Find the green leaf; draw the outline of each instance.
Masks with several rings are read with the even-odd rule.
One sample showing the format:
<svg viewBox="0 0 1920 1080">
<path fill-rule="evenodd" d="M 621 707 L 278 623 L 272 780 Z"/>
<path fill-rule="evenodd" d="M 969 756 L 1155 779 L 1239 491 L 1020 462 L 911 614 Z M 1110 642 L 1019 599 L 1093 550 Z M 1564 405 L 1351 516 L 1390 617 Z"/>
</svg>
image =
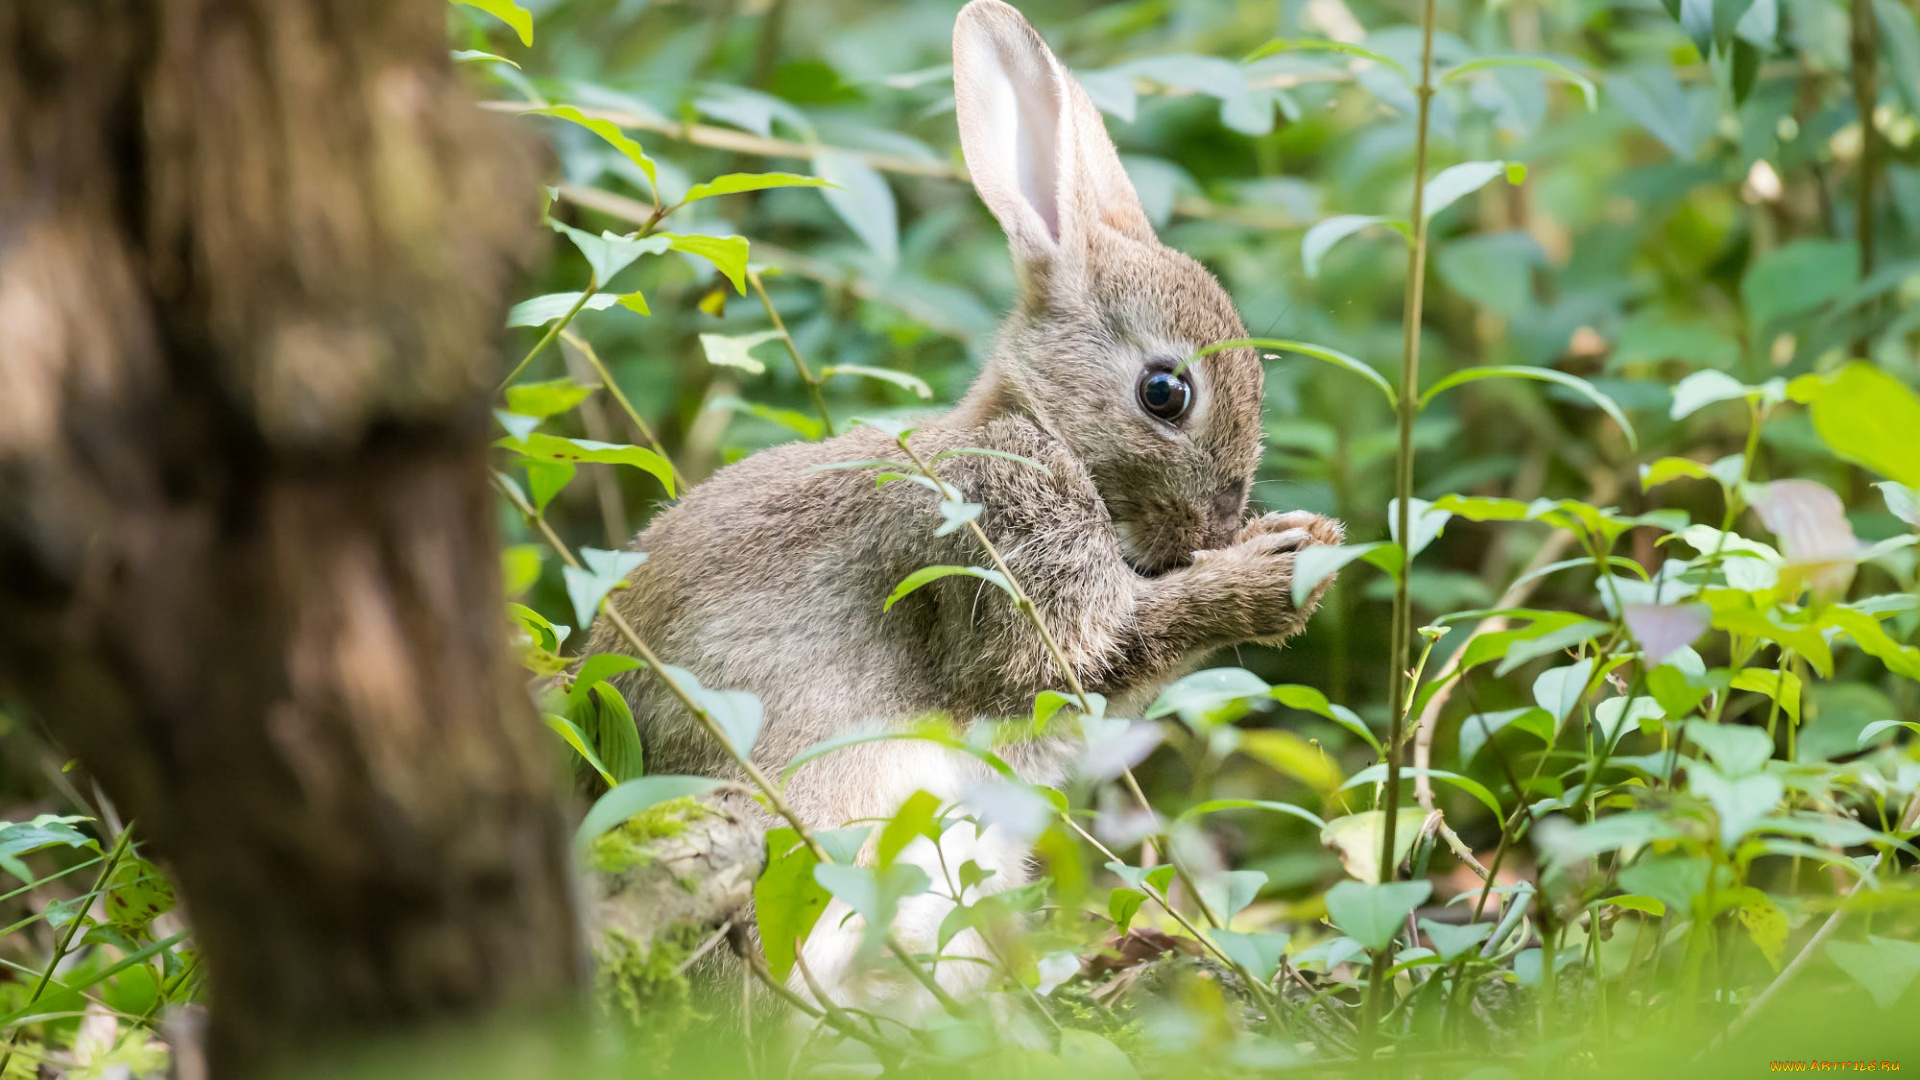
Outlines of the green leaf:
<svg viewBox="0 0 1920 1080">
<path fill-rule="evenodd" d="M 1637 447 L 1637 433 L 1617 403 L 1586 380 L 1551 368 L 1494 365 L 1470 368 L 1456 372 L 1439 380 L 1421 396 L 1419 405 L 1422 410 L 1439 394 L 1459 385 L 1490 378 L 1513 378 L 1549 382 L 1571 389 L 1594 403 L 1620 426 L 1627 438 L 1630 446 Z"/>
<path fill-rule="evenodd" d="M 564 377 L 548 381 L 518 384 L 507 388 L 506 397 L 509 412 L 518 416 L 544 418 L 569 411 L 591 395 L 594 388 L 582 385 L 569 378 Z"/>
<path fill-rule="evenodd" d="M 910 391 L 923 401 L 932 399 L 932 389 L 926 382 L 912 375 L 883 368 L 850 364 L 836 364 L 823 367 L 819 375 L 822 380 L 843 375 L 848 375 L 873 379 L 889 383 Z"/>
<path fill-rule="evenodd" d="M 897 206 L 892 190 L 881 173 L 865 160 L 853 154 L 840 151 L 826 151 L 815 156 L 814 165 L 817 175 L 829 185 L 822 193 L 829 206 L 886 267 L 895 266 L 899 255 L 899 230 Z"/>
<path fill-rule="evenodd" d="M 1489 70 L 1505 68 L 1518 68 L 1538 70 L 1574 85 L 1580 92 L 1588 112 L 1597 111 L 1597 89 L 1592 81 L 1560 63 L 1545 57 L 1525 56 L 1504 56 L 1482 58 L 1466 62 L 1447 71 L 1440 79 L 1440 85 L 1444 86 L 1473 74 Z"/>
<path fill-rule="evenodd" d="M 579 729 L 596 753 L 592 761 L 615 784 L 638 778 L 645 773 L 644 752 L 635 720 L 623 695 L 611 684 L 600 682 L 589 688 L 576 705 L 570 695 L 567 718 Z"/>
<path fill-rule="evenodd" d="M 1377 883 L 1380 877 L 1380 860 L 1386 816 L 1384 811 L 1372 810 L 1331 819 L 1321 831 L 1320 843 L 1335 849 L 1346 872 L 1360 882 Z M 1427 816 L 1425 811 L 1416 807 L 1400 810 L 1396 822 L 1393 864 L 1397 866 L 1405 861 Z"/>
<path fill-rule="evenodd" d="M 1179 815 L 1178 821 L 1189 821 L 1208 814 L 1241 809 L 1257 809 L 1275 812 L 1295 817 L 1314 825 L 1317 829 L 1324 829 L 1327 823 L 1313 812 L 1292 803 L 1251 799 L 1216 799 L 1203 802 L 1187 809 Z"/>
<path fill-rule="evenodd" d="M 638 143 L 624 133 L 619 126 L 608 120 L 590 117 L 572 105 L 559 105 L 530 111 L 528 115 L 548 116 L 573 123 L 595 133 L 612 146 L 642 171 L 656 190 L 658 184 L 655 165 Z"/>
<path fill-rule="evenodd" d="M 604 290 L 616 275 L 646 254 L 659 254 L 669 248 L 666 237 L 656 236 L 639 239 L 604 231 L 598 236 L 550 219 L 549 225 L 569 238 L 585 257 L 594 273 L 593 280 L 597 288 Z"/>
<path fill-rule="evenodd" d="M 1109 915 L 1115 926 L 1115 932 L 1124 936 L 1134 917 L 1147 898 L 1146 894 L 1135 889 L 1122 887 L 1113 889 L 1109 896 Z"/>
<path fill-rule="evenodd" d="M 740 295 L 745 295 L 745 278 L 749 253 L 748 240 L 736 235 L 721 237 L 684 233 L 663 233 L 673 250 L 703 258 L 714 265 L 728 280 Z"/>
<path fill-rule="evenodd" d="M 610 788 L 619 782 L 593 749 L 585 734 L 570 720 L 557 714 L 548 713 L 542 716 L 546 725 L 574 750 L 579 757 L 595 770 L 605 784 Z"/>
<path fill-rule="evenodd" d="M 1208 908 L 1218 916 L 1223 926 L 1230 926 L 1232 919 L 1252 903 L 1269 879 L 1265 873 L 1251 870 L 1235 870 L 1224 872 L 1206 879 L 1201 883 L 1200 890 Z"/>
<path fill-rule="evenodd" d="M 1515 186 L 1524 181 L 1525 169 L 1524 163 L 1501 161 L 1477 161 L 1455 165 L 1444 170 L 1428 181 L 1424 189 L 1423 214 L 1429 220 L 1459 199 L 1474 192 L 1497 178 L 1505 178 Z"/>
<path fill-rule="evenodd" d="M 1246 64 L 1285 52 L 1335 52 L 1372 61 L 1397 72 L 1411 89 L 1415 81 L 1405 67 L 1397 61 L 1381 53 L 1347 42 L 1322 39 L 1295 39 L 1275 38 L 1261 45 L 1242 59 L 1241 63 Z"/>
<path fill-rule="evenodd" d="M 646 776 L 627 781 L 614 787 L 597 799 L 582 821 L 575 835 L 576 849 L 583 851 L 597 838 L 636 815 L 656 805 L 675 799 L 700 795 L 722 786 L 722 782 L 711 778 L 686 776 Z"/>
<path fill-rule="evenodd" d="M 1794 400 L 1809 404 L 1815 429 L 1836 455 L 1912 488 L 1920 488 L 1920 442 L 1913 433 L 1920 430 L 1920 395 L 1897 378 L 1869 364 L 1854 361 L 1831 374 L 1803 376 L 1790 383 L 1789 392 Z"/>
<path fill-rule="evenodd" d="M 1391 539 L 1407 549 L 1409 558 L 1416 557 L 1435 539 L 1443 532 L 1446 524 L 1453 517 L 1450 511 L 1436 508 L 1428 501 L 1417 498 L 1410 499 L 1408 518 L 1413 535 L 1410 545 L 1399 536 L 1399 512 L 1397 497 L 1388 501 L 1388 519 Z"/>
<path fill-rule="evenodd" d="M 1356 713 L 1342 706 L 1331 703 L 1323 693 L 1313 688 L 1296 685 L 1279 685 L 1271 688 L 1268 695 L 1284 706 L 1317 714 L 1358 735 L 1378 754 L 1382 749 L 1377 738 Z"/>
<path fill-rule="evenodd" d="M 770 189 L 794 187 L 828 187 L 832 184 L 826 179 L 781 172 L 766 173 L 738 173 L 722 175 L 706 182 L 693 185 L 682 199 L 684 205 L 712 197 Z"/>
<path fill-rule="evenodd" d="M 497 62 L 506 64 L 516 69 L 520 68 L 519 64 L 509 58 L 480 50 L 451 50 L 451 56 L 455 63 L 465 63 L 487 61 Z"/>
<path fill-rule="evenodd" d="M 174 890 L 158 867 L 137 855 L 122 860 L 107 884 L 103 904 L 109 924 L 127 931 L 143 930 L 156 918 L 175 907 Z"/>
<path fill-rule="evenodd" d="M 1909 679 L 1920 680 L 1920 649 L 1896 642 L 1884 629 L 1876 617 L 1842 606 L 1831 606 L 1823 611 L 1819 623 L 1820 627 L 1838 627 L 1863 651 L 1881 660 L 1891 672 Z"/>
<path fill-rule="evenodd" d="M 1798 676 L 1791 671 L 1780 671 L 1752 668 L 1739 671 L 1732 680 L 1731 689 L 1758 692 L 1777 701 L 1794 725 L 1799 725 L 1801 710 L 1801 682 Z"/>
<path fill-rule="evenodd" d="M 1497 820 L 1503 817 L 1499 803 L 1490 790 L 1477 781 L 1459 774 L 1442 770 L 1406 767 L 1399 770 L 1400 779 L 1405 780 L 1423 776 L 1443 781 L 1468 793 L 1487 807 Z M 1386 763 L 1379 763 L 1364 769 L 1350 778 L 1341 786 L 1341 791 L 1368 784 L 1385 782 L 1388 775 Z"/>
<path fill-rule="evenodd" d="M 518 452 L 534 460 L 576 463 L 585 462 L 628 465 L 641 469 L 658 479 L 670 497 L 675 494 L 673 470 L 670 463 L 654 451 L 636 446 L 569 438 L 534 432 L 521 439 L 501 439 L 495 444 Z"/>
<path fill-rule="evenodd" d="M 57 846 L 80 847 L 93 843 L 92 839 L 71 826 L 92 820 L 88 817 L 41 814 L 26 822 L 18 823 L 0 821 L 0 867 L 24 881 L 34 880 L 20 856 Z"/>
<path fill-rule="evenodd" d="M 603 310 L 614 305 L 618 299 L 614 294 L 598 293 L 586 297 L 583 304 L 581 292 L 568 292 L 539 296 L 517 304 L 510 309 L 506 325 L 510 327 L 539 327 L 564 317 L 578 305 L 584 310 Z"/>
<path fill-rule="evenodd" d="M 1510 726 L 1539 738 L 1544 742 L 1552 742 L 1554 719 L 1545 709 L 1535 707 L 1522 707 L 1501 711 L 1469 715 L 1462 723 L 1459 734 L 1459 759 L 1462 766 L 1468 766 L 1499 732 Z"/>
<path fill-rule="evenodd" d="M 1298 780 L 1325 794 L 1338 789 L 1341 783 L 1341 770 L 1322 749 L 1300 736 L 1288 731 L 1275 729 L 1259 729 L 1240 732 L 1237 737 L 1237 749 L 1282 773 Z"/>
<path fill-rule="evenodd" d="M 1732 780 L 1706 764 L 1695 762 L 1687 768 L 1688 789 L 1695 795 L 1704 798 L 1712 805 L 1720 821 L 1720 840 L 1724 849 L 1731 851 L 1773 811 L 1785 793 L 1784 783 L 1776 776 L 1759 772 Z M 1710 725 L 1688 724 L 1689 736 L 1698 740 L 1697 728 L 1720 730 Z M 1733 731 L 1749 731 L 1753 729 L 1727 728 Z"/>
<path fill-rule="evenodd" d="M 1419 928 L 1427 935 L 1443 962 L 1451 962 L 1463 956 L 1489 936 L 1496 927 L 1491 923 L 1475 923 L 1458 926 L 1421 918 L 1418 922 Z"/>
<path fill-rule="evenodd" d="M 1586 691 L 1593 674 L 1593 660 L 1589 657 L 1565 666 L 1548 669 L 1537 676 L 1531 690 L 1537 704 L 1551 715 L 1557 728 L 1576 708 Z"/>
<path fill-rule="evenodd" d="M 1250 973 L 1262 984 L 1271 983 L 1286 952 L 1291 936 L 1286 933 L 1239 933 L 1223 929 L 1212 929 L 1207 934 L 1223 954 Z"/>
<path fill-rule="evenodd" d="M 754 886 L 755 915 L 768 966 L 775 979 L 784 982 L 791 972 L 799 950 L 832 897 L 813 875 L 820 862 L 810 847 L 802 842 L 796 830 L 781 826 L 767 831 L 767 866 Z"/>
<path fill-rule="evenodd" d="M 1397 408 L 1397 395 L 1392 385 L 1377 370 L 1348 354 L 1326 347 L 1298 341 L 1279 339 L 1251 338 L 1230 340 L 1212 344 L 1198 350 L 1194 355 L 1194 359 L 1232 348 L 1252 348 L 1273 351 L 1277 354 L 1296 353 L 1327 362 L 1361 376 L 1379 389 L 1385 397 L 1390 408 Z"/>
<path fill-rule="evenodd" d="M 1858 737 L 1858 745 L 1864 747 L 1874 740 L 1881 733 L 1903 727 L 1920 733 L 1920 723 L 1894 720 L 1880 720 L 1871 722 L 1863 727 Z"/>
<path fill-rule="evenodd" d="M 1663 457 L 1648 465 L 1640 465 L 1640 480 L 1642 492 L 1682 478 L 1718 480 L 1716 476 L 1704 465 L 1686 458 L 1674 457 Z"/>
<path fill-rule="evenodd" d="M 1383 953 L 1391 947 L 1394 939 L 1405 927 L 1406 918 L 1432 895 L 1432 884 L 1426 881 L 1411 881 L 1376 884 L 1342 881 L 1327 891 L 1325 898 L 1329 916 L 1337 928 L 1373 953 Z"/>
<path fill-rule="evenodd" d="M 1920 943 L 1870 935 L 1866 944 L 1831 940 L 1826 946 L 1827 955 L 1836 965 L 1864 987 L 1882 1010 L 1892 1009 L 1920 975 Z"/>
<path fill-rule="evenodd" d="M 676 666 L 663 664 L 660 670 L 684 693 L 695 701 L 718 725 L 735 754 L 742 759 L 749 759 L 764 724 L 764 708 L 758 696 L 747 690 L 715 690 L 704 687 L 692 672 Z"/>
<path fill-rule="evenodd" d="M 1859 283 L 1859 253 L 1855 243 L 1820 239 L 1803 239 L 1790 242 L 1765 254 L 1751 264 L 1739 287 L 1753 331 L 1758 335 L 1776 321 L 1809 312 L 1847 293 Z"/>
<path fill-rule="evenodd" d="M 525 463 L 528 476 L 529 492 L 536 513 L 543 513 L 553 498 L 563 490 L 576 474 L 577 468 L 573 464 L 565 462 L 547 462 L 530 460 Z"/>
<path fill-rule="evenodd" d="M 941 835 L 939 813 L 941 799 L 923 790 L 916 790 L 902 804 L 881 830 L 876 851 L 876 863 L 883 867 L 891 865 L 907 844 L 917 837 L 923 837 L 938 845 Z"/>
<path fill-rule="evenodd" d="M 702 333 L 698 336 L 707 360 L 712 365 L 738 369 L 753 375 L 763 374 L 766 369 L 764 363 L 751 355 L 753 349 L 770 341 L 778 340 L 784 337 L 781 331 L 769 330 L 750 334 L 730 335 Z"/>
<path fill-rule="evenodd" d="M 1883 481 L 1873 485 L 1881 492 L 1889 512 L 1908 524 L 1920 528 L 1920 494 L 1910 487 L 1894 481 Z"/>
<path fill-rule="evenodd" d="M 912 863 L 896 863 L 885 868 L 837 864 L 818 864 L 813 871 L 815 880 L 864 919 L 868 940 L 876 940 L 889 929 L 901 900 L 926 892 L 932 884 L 924 870 Z"/>
<path fill-rule="evenodd" d="M 889 610 L 896 602 L 930 582 L 951 576 L 962 575 L 972 576 L 988 582 L 1013 595 L 1012 585 L 998 571 L 975 566 L 942 565 L 926 567 L 914 572 L 900 582 L 884 602 L 883 611 Z"/>
<path fill-rule="evenodd" d="M 612 653 L 599 653 L 587 658 L 576 674 L 566 696 L 570 708 L 586 704 L 588 691 L 595 685 L 618 674 L 645 667 L 645 662 L 635 657 Z"/>
<path fill-rule="evenodd" d="M 1292 582 L 1293 600 L 1296 606 L 1304 605 L 1317 585 L 1351 562 L 1362 559 L 1385 570 L 1397 580 L 1402 567 L 1401 548 L 1392 542 L 1373 542 L 1355 545 L 1313 545 L 1297 551 L 1294 556 L 1294 574 Z"/>
<path fill-rule="evenodd" d="M 939 504 L 939 510 L 943 519 L 942 525 L 937 528 L 934 534 L 937 538 L 947 536 L 978 518 L 985 508 L 982 504 L 955 501 L 943 499 Z"/>
<path fill-rule="evenodd" d="M 626 575 L 645 562 L 648 555 L 640 552 L 619 552 L 583 547 L 580 553 L 586 567 L 563 566 L 563 577 L 568 595 L 573 604 L 578 624 L 584 627 L 592 622 L 607 594 L 623 584 Z"/>
<path fill-rule="evenodd" d="M 1873 0 L 1872 5 L 1880 33 L 1880 38 L 1888 64 L 1888 73 L 1906 101 L 1909 114 L 1920 113 L 1920 30 L 1912 10 L 1898 0 Z"/>
<path fill-rule="evenodd" d="M 1711 404 L 1729 400 L 1743 400 L 1759 392 L 1759 388 L 1750 387 L 1724 372 L 1709 369 L 1691 373 L 1675 386 L 1669 415 L 1672 420 L 1682 419 Z"/>
<path fill-rule="evenodd" d="M 797 411 L 769 406 L 730 395 L 719 395 L 709 399 L 708 408 L 747 414 L 788 429 L 810 441 L 818 441 L 824 433 L 824 426 L 819 419 Z"/>
<path fill-rule="evenodd" d="M 528 11 L 513 0 L 451 0 L 457 4 L 473 7 L 494 16 L 512 28 L 525 47 L 533 44 L 533 18 Z"/>
<path fill-rule="evenodd" d="M 1405 221 L 1381 215 L 1350 215 L 1337 216 L 1318 222 L 1303 234 L 1301 254 L 1303 269 L 1309 278 L 1317 277 L 1324 257 L 1339 242 L 1375 225 L 1385 226 L 1400 234 L 1407 241 L 1412 231 Z"/>
</svg>

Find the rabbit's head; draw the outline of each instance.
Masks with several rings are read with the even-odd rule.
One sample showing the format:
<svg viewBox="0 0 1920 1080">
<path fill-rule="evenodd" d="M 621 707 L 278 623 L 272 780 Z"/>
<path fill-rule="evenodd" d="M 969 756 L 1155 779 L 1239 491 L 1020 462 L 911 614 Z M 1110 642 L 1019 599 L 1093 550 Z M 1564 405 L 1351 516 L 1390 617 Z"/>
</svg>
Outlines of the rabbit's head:
<svg viewBox="0 0 1920 1080">
<path fill-rule="evenodd" d="M 1060 439 L 1086 464 L 1116 526 L 1126 558 L 1137 570 L 1153 574 L 1188 562 L 1195 551 L 1225 546 L 1240 528 L 1261 445 L 1262 368 L 1254 349 L 1231 349 L 1185 364 L 1200 346 L 1246 336 L 1229 296 L 1201 264 L 1160 244 L 1093 103 L 1019 13 L 1000 0 L 972 0 L 958 17 L 954 43 L 956 103 L 962 147 L 975 187 L 1007 234 L 1020 281 L 1021 302 L 1004 327 L 994 358 L 969 399 L 977 409 L 1025 414 Z"/>
</svg>

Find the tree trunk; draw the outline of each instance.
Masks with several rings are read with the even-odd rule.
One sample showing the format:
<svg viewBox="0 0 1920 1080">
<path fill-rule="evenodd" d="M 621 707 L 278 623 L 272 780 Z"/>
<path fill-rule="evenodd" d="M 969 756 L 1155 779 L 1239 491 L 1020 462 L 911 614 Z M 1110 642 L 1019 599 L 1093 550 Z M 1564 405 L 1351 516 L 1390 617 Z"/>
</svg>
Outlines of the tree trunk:
<svg viewBox="0 0 1920 1080">
<path fill-rule="evenodd" d="M 8 0 L 0 5 L 0 683 L 30 703 L 172 864 L 204 953 L 211 1003 L 209 1052 L 216 1075 L 246 1075 L 333 1037 L 564 994 L 582 975 L 555 764 L 504 650 L 493 503 L 486 486 L 487 406 L 506 291 L 536 243 L 534 163 L 466 99 L 450 68 L 442 0 Z"/>
</svg>

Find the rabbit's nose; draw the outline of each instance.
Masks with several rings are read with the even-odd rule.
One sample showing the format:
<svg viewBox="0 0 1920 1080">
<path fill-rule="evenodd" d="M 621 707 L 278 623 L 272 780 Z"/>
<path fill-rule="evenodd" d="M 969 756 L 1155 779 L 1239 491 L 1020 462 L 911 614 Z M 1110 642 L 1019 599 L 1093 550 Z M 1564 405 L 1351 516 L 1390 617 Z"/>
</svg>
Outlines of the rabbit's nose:
<svg viewBox="0 0 1920 1080">
<path fill-rule="evenodd" d="M 1245 505 L 1247 488 L 1245 483 L 1232 485 L 1213 496 L 1211 506 L 1213 521 L 1217 529 L 1223 529 L 1229 532 L 1236 530 Z"/>
</svg>

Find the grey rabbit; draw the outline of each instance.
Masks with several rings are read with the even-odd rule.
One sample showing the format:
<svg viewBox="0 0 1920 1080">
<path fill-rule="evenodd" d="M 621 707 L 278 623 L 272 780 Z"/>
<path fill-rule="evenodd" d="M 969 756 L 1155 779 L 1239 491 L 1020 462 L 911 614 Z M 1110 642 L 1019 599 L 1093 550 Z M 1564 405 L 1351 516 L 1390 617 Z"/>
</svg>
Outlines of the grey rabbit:
<svg viewBox="0 0 1920 1080">
<path fill-rule="evenodd" d="M 978 520 L 1035 603 L 1086 688 L 1108 696 L 1114 715 L 1133 715 L 1210 650 L 1249 641 L 1277 643 L 1301 631 L 1327 583 L 1302 607 L 1290 596 L 1295 551 L 1342 540 L 1340 523 L 1306 511 L 1246 517 L 1250 482 L 1261 455 L 1262 360 L 1249 347 L 1217 352 L 1176 371 L 1202 345 L 1246 336 L 1228 295 L 1198 262 L 1159 243 L 1092 102 L 1016 9 L 996 0 L 973 0 L 959 15 L 953 37 L 959 137 L 975 187 L 1008 236 L 1021 290 L 991 358 L 957 407 L 924 420 L 909 442 L 923 460 L 947 448 L 991 448 L 1041 462 L 1046 471 L 992 456 L 951 456 L 937 466 L 942 479 L 985 510 Z M 690 669 L 707 688 L 751 690 L 765 706 L 765 725 L 751 756 L 771 776 L 805 748 L 839 734 L 902 724 L 938 711 L 966 724 L 1028 714 L 1037 693 L 1065 685 L 1053 656 L 1004 593 L 973 577 L 947 577 L 881 610 L 902 578 L 930 564 L 986 565 L 986 554 L 966 528 L 938 538 L 937 498 L 914 483 L 876 485 L 874 470 L 818 468 L 859 459 L 902 458 L 890 434 L 863 426 L 831 440 L 780 445 L 722 469 L 657 517 L 636 540 L 649 556 L 611 600 L 664 661 Z M 986 776 L 975 760 L 923 741 L 870 742 L 813 760 L 791 777 L 786 798 L 811 827 L 887 818 L 918 788 L 951 803 Z M 616 680 L 633 707 L 650 772 L 738 776 L 729 758 L 646 670 Z M 957 826 L 940 845 L 951 869 L 970 859 L 991 872 L 987 892 L 1027 881 L 1027 849 L 1017 838 Z M 878 994 L 854 985 L 859 930 L 836 900 L 808 939 L 802 958 L 825 986 Z M 1058 734 L 1008 748 L 1008 759 L 1031 783 L 1061 783 L 1077 749 Z M 903 903 L 894 930 L 911 950 L 930 952 L 950 902 L 943 887 Z M 958 991 L 980 984 L 982 964 L 940 963 L 937 976 Z M 592 631 L 589 652 L 624 651 L 605 618 Z M 939 858 L 924 839 L 905 853 L 942 883 Z M 981 954 L 968 930 L 946 952 Z"/>
</svg>

